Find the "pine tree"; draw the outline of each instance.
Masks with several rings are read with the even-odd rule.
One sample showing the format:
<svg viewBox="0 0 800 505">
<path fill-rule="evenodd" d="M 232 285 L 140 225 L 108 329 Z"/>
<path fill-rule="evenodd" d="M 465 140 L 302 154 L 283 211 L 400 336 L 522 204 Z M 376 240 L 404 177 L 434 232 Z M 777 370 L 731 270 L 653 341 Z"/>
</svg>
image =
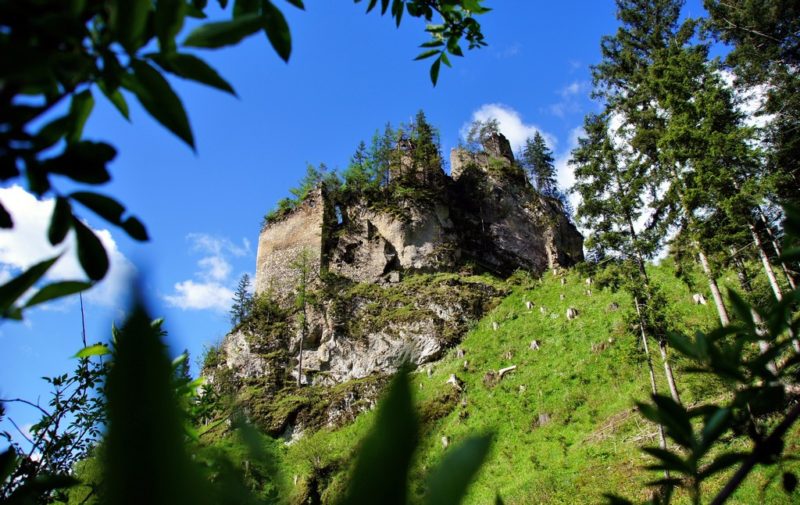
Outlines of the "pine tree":
<svg viewBox="0 0 800 505">
<path fill-rule="evenodd" d="M 527 138 L 524 146 L 519 156 L 522 165 L 528 173 L 531 181 L 539 192 L 545 195 L 555 197 L 558 191 L 555 171 L 553 154 L 547 145 L 541 134 L 537 131 L 533 138 Z"/>
<path fill-rule="evenodd" d="M 252 311 L 253 303 L 253 297 L 250 291 L 250 277 L 246 272 L 240 279 L 234 294 L 233 303 L 230 311 L 231 323 L 234 327 L 238 325 L 244 321 Z"/>
</svg>

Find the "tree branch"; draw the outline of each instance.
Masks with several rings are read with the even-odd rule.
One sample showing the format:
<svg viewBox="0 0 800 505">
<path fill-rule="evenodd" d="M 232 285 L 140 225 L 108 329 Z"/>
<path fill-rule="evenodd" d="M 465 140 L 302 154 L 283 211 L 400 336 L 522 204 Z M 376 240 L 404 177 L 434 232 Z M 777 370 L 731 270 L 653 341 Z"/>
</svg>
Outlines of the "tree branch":
<svg viewBox="0 0 800 505">
<path fill-rule="evenodd" d="M 721 505 L 729 498 L 747 476 L 756 464 L 762 461 L 770 455 L 776 445 L 782 438 L 795 421 L 800 417 L 800 402 L 787 414 L 785 419 L 779 424 L 767 438 L 758 443 L 750 455 L 717 495 L 710 505 Z"/>
</svg>

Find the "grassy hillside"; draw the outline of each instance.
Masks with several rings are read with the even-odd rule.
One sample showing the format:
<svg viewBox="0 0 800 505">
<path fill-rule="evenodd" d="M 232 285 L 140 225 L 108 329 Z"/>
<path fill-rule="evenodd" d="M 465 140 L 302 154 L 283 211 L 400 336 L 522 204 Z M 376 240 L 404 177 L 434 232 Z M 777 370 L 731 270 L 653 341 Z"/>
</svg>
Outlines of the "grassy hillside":
<svg viewBox="0 0 800 505">
<path fill-rule="evenodd" d="M 492 503 L 498 493 L 507 504 L 540 503 L 598 503 L 606 491 L 641 499 L 648 497 L 644 484 L 660 475 L 641 469 L 649 461 L 638 448 L 657 444 L 655 426 L 641 418 L 633 408 L 633 400 L 646 398 L 649 391 L 646 363 L 630 323 L 631 302 L 622 294 L 589 286 L 574 270 L 561 279 L 550 275 L 514 288 L 512 293 L 439 362 L 416 371 L 411 378 L 424 428 L 412 475 L 415 496 L 422 496 L 425 474 L 444 455 L 443 436 L 452 445 L 474 433 L 494 432 L 494 444 L 489 458 L 473 486 L 466 503 Z M 319 495 L 323 502 L 337 495 L 343 487 L 356 445 L 370 427 L 373 415 L 370 411 L 339 430 L 323 429 L 290 445 L 274 442 L 285 488 L 297 503 Z M 690 289 L 673 277 L 670 267 L 654 267 L 652 273 L 670 302 L 669 315 L 675 330 L 688 331 L 712 327 L 717 321 L 713 306 L 692 305 Z M 791 503 L 778 484 L 780 474 L 776 469 L 754 473 L 732 502 L 736 503 Z M 723 385 L 685 371 L 682 361 L 675 361 L 675 368 L 684 403 L 690 406 L 725 393 Z M 655 350 L 654 361 L 661 391 L 667 391 L 660 359 Z M 797 452 L 800 430 L 796 427 L 789 437 L 789 452 Z M 454 373 L 463 383 L 461 392 L 445 381 Z M 728 445 L 747 450 L 746 440 L 731 438 Z M 514 364 L 517 368 L 500 378 L 491 373 Z M 565 313 L 570 306 L 578 310 L 578 318 L 569 321 Z M 531 340 L 538 340 L 539 350 L 530 349 Z"/>
</svg>

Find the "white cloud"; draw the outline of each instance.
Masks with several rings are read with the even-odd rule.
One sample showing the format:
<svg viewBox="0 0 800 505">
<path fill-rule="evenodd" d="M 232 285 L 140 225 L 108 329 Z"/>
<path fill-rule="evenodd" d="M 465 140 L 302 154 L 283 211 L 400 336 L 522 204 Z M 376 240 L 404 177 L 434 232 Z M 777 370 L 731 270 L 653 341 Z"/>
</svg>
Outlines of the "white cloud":
<svg viewBox="0 0 800 505">
<path fill-rule="evenodd" d="M 207 281 L 224 281 L 230 273 L 232 269 L 231 264 L 221 256 L 208 256 L 210 257 L 205 257 L 198 261 L 198 265 L 201 269 L 200 276 Z"/>
<path fill-rule="evenodd" d="M 205 255 L 196 262 L 197 269 L 194 273 L 195 279 L 190 279 L 174 283 L 174 293 L 162 296 L 167 304 L 186 310 L 211 310 L 219 312 L 225 312 L 229 310 L 234 294 L 232 287 L 236 280 L 231 277 L 233 269 L 229 257 L 241 257 L 249 255 L 251 251 L 250 243 L 245 237 L 239 246 L 228 239 L 203 233 L 192 233 L 186 236 L 190 244 L 190 251 Z"/>
<path fill-rule="evenodd" d="M 70 232 L 64 242 L 56 246 L 52 246 L 47 239 L 47 231 L 54 204 L 54 199 L 39 200 L 19 186 L 15 185 L 7 188 L 0 188 L 0 200 L 5 208 L 11 213 L 14 223 L 14 228 L 10 230 L 0 230 L 0 282 L 9 279 L 15 274 L 39 262 L 62 253 L 62 255 L 45 277 L 46 280 L 86 280 L 85 276 L 77 258 L 74 232 Z M 93 229 L 108 253 L 111 268 L 104 279 L 86 293 L 85 300 L 105 306 L 116 306 L 121 303 L 135 269 L 132 263 L 122 254 L 108 229 Z"/>
<path fill-rule="evenodd" d="M 234 293 L 232 290 L 216 282 L 196 282 L 192 280 L 187 280 L 174 284 L 176 294 L 164 296 L 164 300 L 171 305 L 186 310 L 213 310 L 221 312 L 225 312 L 229 310 Z"/>
<path fill-rule="evenodd" d="M 495 56 L 499 59 L 507 59 L 515 57 L 521 53 L 522 47 L 518 41 L 512 44 L 504 47 L 495 52 Z"/>
<path fill-rule="evenodd" d="M 537 131 L 542 135 L 550 148 L 554 150 L 556 143 L 556 138 L 545 132 L 539 127 L 533 124 L 528 124 L 523 121 L 520 114 L 512 108 L 502 104 L 492 103 L 494 104 L 485 104 L 473 112 L 471 121 L 463 125 L 461 129 L 462 138 L 466 138 L 470 123 L 474 121 L 486 121 L 490 119 L 495 119 L 498 121 L 501 133 L 508 139 L 512 148 L 516 153 L 524 144 L 526 139 L 534 136 Z"/>
<path fill-rule="evenodd" d="M 569 114 L 581 112 L 581 106 L 578 100 L 579 96 L 588 89 L 588 83 L 584 81 L 578 81 L 576 80 L 562 87 L 557 93 L 562 99 L 548 106 L 548 111 L 555 116 L 562 118 Z"/>
<path fill-rule="evenodd" d="M 250 242 L 245 238 L 242 239 L 242 244 L 238 245 L 226 238 L 203 233 L 191 233 L 187 235 L 187 239 L 192 245 L 191 250 L 207 253 L 214 255 L 229 254 L 239 258 L 250 254 L 251 250 Z"/>
<path fill-rule="evenodd" d="M 571 130 L 566 149 L 557 155 L 554 163 L 557 173 L 557 180 L 559 188 L 566 192 L 575 184 L 575 179 L 574 168 L 570 165 L 571 153 L 578 145 L 578 140 L 584 133 L 583 127 L 577 127 Z M 568 193 L 568 198 L 573 209 L 577 209 L 580 202 L 580 196 L 576 193 Z"/>
</svg>

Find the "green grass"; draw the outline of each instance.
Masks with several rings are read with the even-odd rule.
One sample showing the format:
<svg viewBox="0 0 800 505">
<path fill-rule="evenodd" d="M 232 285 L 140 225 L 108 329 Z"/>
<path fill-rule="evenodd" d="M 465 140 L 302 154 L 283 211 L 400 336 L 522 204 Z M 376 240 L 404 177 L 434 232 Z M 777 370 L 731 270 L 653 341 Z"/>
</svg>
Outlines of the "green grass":
<svg viewBox="0 0 800 505">
<path fill-rule="evenodd" d="M 642 469 L 649 461 L 639 448 L 656 444 L 656 427 L 639 416 L 633 409 L 634 400 L 644 400 L 649 393 L 646 363 L 629 322 L 631 303 L 625 295 L 591 286 L 591 296 L 583 279 L 575 270 L 566 275 L 566 285 L 548 273 L 541 280 L 518 287 L 466 335 L 459 346 L 466 354 L 459 359 L 455 347 L 427 373 L 425 366 L 411 376 L 422 423 L 419 446 L 412 472 L 412 496 L 417 502 L 424 490 L 424 477 L 444 455 L 441 437 L 448 437 L 452 446 L 472 434 L 494 432 L 494 443 L 487 462 L 476 479 L 465 503 L 474 504 L 492 503 L 498 493 L 507 504 L 550 503 L 600 503 L 608 491 L 641 501 L 649 496 L 645 483 L 660 476 Z M 301 500 L 315 486 L 327 502 L 342 490 L 358 443 L 371 427 L 373 412 L 367 412 L 339 430 L 323 429 L 277 451 L 288 488 L 296 500 Z M 692 290 L 674 278 L 669 264 L 652 268 L 652 280 L 661 286 L 669 304 L 669 319 L 677 331 L 691 331 L 712 328 L 718 321 L 713 305 L 692 305 Z M 760 469 L 749 478 L 730 503 L 792 503 L 780 488 L 780 472 Z M 676 359 L 673 364 L 684 403 L 690 406 L 725 394 L 723 386 L 703 376 L 686 373 L 684 361 Z M 517 368 L 493 385 L 485 380 L 486 373 L 516 364 Z M 661 361 L 656 352 L 654 359 L 660 391 L 667 393 Z M 446 381 L 453 372 L 464 382 L 463 392 L 454 391 Z M 788 439 L 788 450 L 797 454 L 800 429 L 795 428 Z M 732 438 L 727 441 L 729 448 L 747 450 L 747 440 Z M 570 322 L 566 317 L 567 307 L 577 308 L 580 316 Z M 533 339 L 540 341 L 539 351 L 528 348 Z M 525 308 L 526 300 L 535 304 L 530 311 Z M 723 485 L 722 475 L 711 487 Z"/>
</svg>

